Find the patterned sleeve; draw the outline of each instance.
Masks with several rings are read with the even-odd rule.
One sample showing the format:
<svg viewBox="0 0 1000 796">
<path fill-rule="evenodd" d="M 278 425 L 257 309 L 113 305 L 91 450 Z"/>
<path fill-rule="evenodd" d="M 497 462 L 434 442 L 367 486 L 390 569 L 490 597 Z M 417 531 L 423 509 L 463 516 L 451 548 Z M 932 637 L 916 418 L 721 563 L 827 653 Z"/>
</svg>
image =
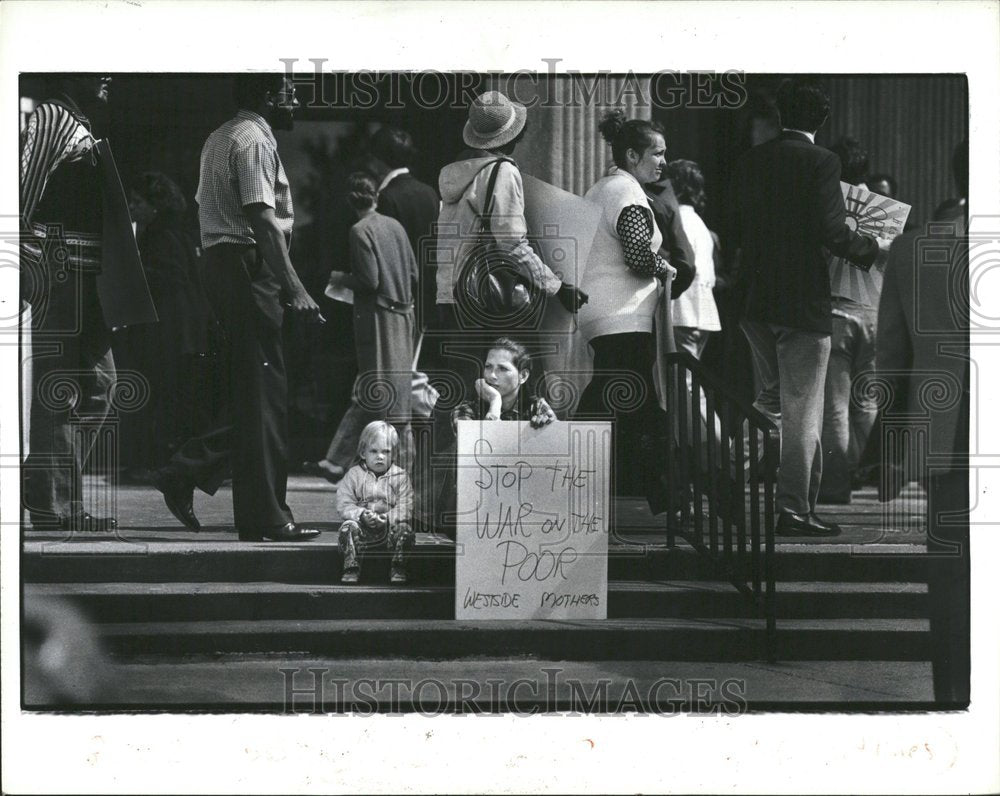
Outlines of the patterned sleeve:
<svg viewBox="0 0 1000 796">
<path fill-rule="evenodd" d="M 79 124 L 72 114 L 57 105 L 42 103 L 30 117 L 21 139 L 20 170 L 20 192 L 21 216 L 25 224 L 30 224 L 36 208 L 42 197 L 49 178 L 65 157 L 75 132 Z"/>
<path fill-rule="evenodd" d="M 625 262 L 629 269 L 640 276 L 665 276 L 669 270 L 668 264 L 650 248 L 653 234 L 653 222 L 649 210 L 638 205 L 628 205 L 621 211 L 616 224 L 616 229 L 622 245 Z"/>
<path fill-rule="evenodd" d="M 277 177 L 277 152 L 266 142 L 258 141 L 234 150 L 232 154 L 231 167 L 237 178 L 239 198 L 241 205 L 245 207 L 252 204 L 263 204 L 272 208 L 276 206 L 274 188 Z"/>
<path fill-rule="evenodd" d="M 457 430 L 457 422 L 461 420 L 473 420 L 480 419 L 480 415 L 476 411 L 475 407 L 472 401 L 463 401 L 455 407 L 452 411 L 451 417 L 453 430 Z"/>
</svg>

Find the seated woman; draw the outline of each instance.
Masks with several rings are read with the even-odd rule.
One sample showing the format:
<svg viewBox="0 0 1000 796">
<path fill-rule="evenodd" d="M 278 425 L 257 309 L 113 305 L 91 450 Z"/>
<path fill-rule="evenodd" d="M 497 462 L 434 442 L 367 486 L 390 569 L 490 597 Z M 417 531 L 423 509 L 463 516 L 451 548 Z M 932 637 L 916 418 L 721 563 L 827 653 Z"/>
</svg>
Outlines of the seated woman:
<svg viewBox="0 0 1000 796">
<path fill-rule="evenodd" d="M 588 191 L 585 198 L 601 206 L 602 214 L 581 286 L 590 299 L 578 314 L 580 330 L 594 352 L 593 375 L 578 404 L 577 418 L 598 420 L 613 419 L 616 495 L 650 495 L 660 488 L 657 479 L 659 467 L 643 466 L 664 449 L 665 441 L 654 438 L 658 430 L 665 435 L 666 419 L 659 417 L 653 378 L 655 351 L 653 317 L 662 284 L 675 270 L 657 254 L 663 239 L 642 186 L 658 179 L 665 165 L 665 143 L 662 129 L 655 123 L 639 119 L 626 120 L 621 110 L 606 114 L 599 129 L 611 148 L 615 167 Z M 648 455 L 636 455 L 642 449 Z"/>
<path fill-rule="evenodd" d="M 535 428 L 542 428 L 558 418 L 544 397 L 530 395 L 528 389 L 523 389 L 531 374 L 531 359 L 525 346 L 513 339 L 502 337 L 493 341 L 485 358 L 482 377 L 474 382 L 477 399 L 462 402 L 452 410 L 450 428 L 452 434 L 457 436 L 457 421 L 462 420 L 501 421 L 527 421 Z M 421 513 L 425 523 L 453 538 L 455 534 L 454 519 L 457 502 L 457 476 L 455 464 L 457 437 L 453 436 L 445 449 L 450 465 L 432 473 L 428 487 L 435 500 L 425 493 Z"/>
</svg>

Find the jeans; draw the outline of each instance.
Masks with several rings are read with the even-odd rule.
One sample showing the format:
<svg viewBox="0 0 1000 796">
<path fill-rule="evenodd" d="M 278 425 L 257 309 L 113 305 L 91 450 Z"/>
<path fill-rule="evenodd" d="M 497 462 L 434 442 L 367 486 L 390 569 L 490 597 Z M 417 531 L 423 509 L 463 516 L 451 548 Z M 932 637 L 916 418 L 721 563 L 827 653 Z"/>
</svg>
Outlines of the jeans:
<svg viewBox="0 0 1000 796">
<path fill-rule="evenodd" d="M 758 394 L 754 405 L 778 425 L 781 439 L 776 504 L 778 510 L 800 514 L 812 513 L 817 502 L 823 467 L 821 439 L 825 380 L 831 345 L 830 335 L 744 319 L 741 324 L 750 346 Z"/>
<path fill-rule="evenodd" d="M 63 517 L 77 516 L 84 511 L 82 471 L 92 451 L 103 457 L 113 456 L 117 445 L 117 427 L 105 425 L 111 408 L 111 393 L 116 377 L 110 334 L 105 325 L 97 292 L 96 275 L 71 268 L 59 269 L 51 262 L 47 267 L 48 284 L 45 296 L 31 309 L 31 390 L 28 455 L 22 473 L 24 503 L 34 524 L 42 524 Z"/>
<path fill-rule="evenodd" d="M 827 372 L 822 437 L 824 469 L 820 492 L 820 502 L 850 503 L 852 474 L 858 465 L 877 416 L 877 406 L 864 388 L 875 371 L 875 342 L 877 311 L 844 298 L 834 297 L 833 302 L 833 329 L 830 359 Z"/>
</svg>

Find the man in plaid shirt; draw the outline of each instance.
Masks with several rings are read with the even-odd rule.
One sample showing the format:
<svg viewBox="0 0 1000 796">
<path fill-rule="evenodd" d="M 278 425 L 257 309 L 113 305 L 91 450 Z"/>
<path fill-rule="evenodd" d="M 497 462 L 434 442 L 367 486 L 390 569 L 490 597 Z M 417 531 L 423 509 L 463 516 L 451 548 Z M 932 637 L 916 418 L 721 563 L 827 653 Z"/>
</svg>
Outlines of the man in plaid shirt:
<svg viewBox="0 0 1000 796">
<path fill-rule="evenodd" d="M 239 112 L 210 135 L 203 149 L 197 197 L 202 244 L 205 252 L 205 279 L 227 342 L 224 363 L 228 377 L 231 417 L 211 432 L 186 442 L 167 466 L 158 472 L 156 482 L 170 510 L 185 526 L 197 531 L 200 526 L 191 506 L 194 486 L 212 495 L 223 482 L 228 464 L 232 468 L 234 519 L 241 540 L 304 540 L 316 537 L 320 530 L 296 524 L 286 502 L 287 460 L 287 393 L 281 334 L 285 306 L 313 322 L 323 322 L 318 306 L 303 287 L 288 255 L 294 216 L 290 191 L 272 129 L 290 129 L 297 102 L 292 81 L 279 75 L 247 74 L 237 78 L 234 85 Z"/>
</svg>

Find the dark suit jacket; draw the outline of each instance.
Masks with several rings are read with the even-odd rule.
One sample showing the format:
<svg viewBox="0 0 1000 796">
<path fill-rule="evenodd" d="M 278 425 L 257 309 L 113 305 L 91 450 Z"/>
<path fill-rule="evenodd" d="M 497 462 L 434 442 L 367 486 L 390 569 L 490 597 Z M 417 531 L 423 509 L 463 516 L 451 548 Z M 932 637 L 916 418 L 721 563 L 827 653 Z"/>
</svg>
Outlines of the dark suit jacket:
<svg viewBox="0 0 1000 796">
<path fill-rule="evenodd" d="M 432 225 L 437 221 L 439 209 L 439 200 L 435 191 L 429 186 L 409 174 L 401 174 L 392 180 L 379 195 L 377 211 L 395 219 L 404 227 L 419 263 L 421 256 L 421 239 L 426 238 L 433 244 L 431 237 Z"/>
<path fill-rule="evenodd" d="M 876 371 L 903 392 L 904 405 L 892 407 L 887 413 L 907 412 L 914 425 L 929 424 L 929 436 L 926 453 L 938 459 L 936 470 L 961 470 L 968 452 L 969 376 L 969 297 L 961 293 L 961 286 L 968 284 L 968 260 L 964 218 L 960 211 L 957 217 L 941 222 L 931 222 L 926 228 L 903 234 L 895 239 L 890 250 L 878 313 Z M 912 477 L 923 477 L 925 473 L 913 472 Z"/>
<path fill-rule="evenodd" d="M 434 189 L 406 172 L 396 177 L 380 192 L 377 209 L 381 213 L 397 220 L 403 227 L 411 244 L 417 261 L 418 275 L 418 288 L 415 299 L 419 308 L 418 326 L 424 326 L 434 312 L 436 292 L 436 267 L 432 261 L 431 252 L 433 245 L 432 228 L 438 219 L 439 209 L 439 199 Z"/>
<path fill-rule="evenodd" d="M 683 229 L 679 211 L 679 205 L 669 178 L 663 177 L 660 181 L 645 185 L 644 189 L 663 240 L 659 253 L 677 272 L 671 286 L 671 298 L 678 298 L 691 284 L 695 275 L 694 253 Z"/>
<path fill-rule="evenodd" d="M 830 282 L 825 249 L 867 270 L 879 252 L 875 239 L 851 231 L 846 224 L 845 204 L 840 186 L 840 162 L 835 154 L 810 142 L 803 134 L 787 132 L 750 150 L 741 157 L 736 176 L 737 244 L 741 250 L 741 268 L 749 289 L 745 314 L 747 319 L 828 334 L 832 331 Z"/>
</svg>

